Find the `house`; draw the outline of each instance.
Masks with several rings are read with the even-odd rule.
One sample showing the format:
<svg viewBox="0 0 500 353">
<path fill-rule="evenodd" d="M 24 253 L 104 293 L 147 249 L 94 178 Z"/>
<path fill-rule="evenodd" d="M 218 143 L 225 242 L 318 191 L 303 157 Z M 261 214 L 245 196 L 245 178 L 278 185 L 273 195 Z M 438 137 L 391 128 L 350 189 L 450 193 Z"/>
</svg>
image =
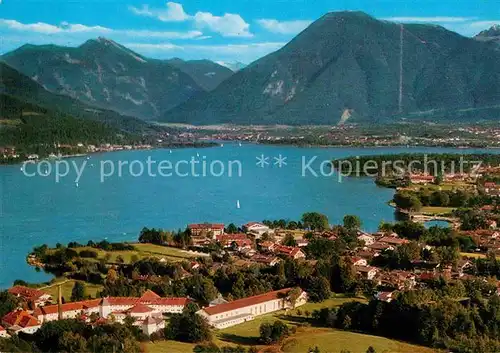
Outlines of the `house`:
<svg viewBox="0 0 500 353">
<path fill-rule="evenodd" d="M 392 250 L 396 249 L 393 246 L 386 243 L 378 242 L 376 242 L 366 247 L 369 249 L 376 252 L 379 251 Z"/>
<path fill-rule="evenodd" d="M 240 251 L 244 249 L 251 249 L 253 245 L 253 241 L 248 238 L 246 234 L 224 234 L 220 235 L 217 235 L 215 239 L 219 243 L 220 243 L 223 248 L 227 248 L 231 247 L 236 251 Z"/>
<path fill-rule="evenodd" d="M 355 271 L 359 274 L 364 278 L 369 280 L 373 280 L 377 274 L 378 273 L 378 269 L 376 267 L 363 265 L 358 265 L 354 266 Z"/>
<path fill-rule="evenodd" d="M 250 258 L 251 261 L 269 266 L 274 266 L 280 262 L 280 260 L 278 257 L 270 255 L 256 254 Z"/>
<path fill-rule="evenodd" d="M 258 239 L 264 234 L 267 233 L 269 234 L 274 233 L 274 230 L 263 224 L 258 222 L 250 222 L 243 225 L 243 229 L 247 232 L 253 235 Z"/>
<path fill-rule="evenodd" d="M 249 258 L 255 255 L 258 252 L 254 249 L 250 248 L 241 248 L 243 249 L 239 250 L 240 254 L 245 257 Z"/>
<path fill-rule="evenodd" d="M 395 246 L 406 244 L 409 242 L 407 239 L 404 239 L 392 236 L 384 236 L 378 240 L 378 242 L 387 244 Z"/>
<path fill-rule="evenodd" d="M 296 243 L 298 247 L 306 247 L 309 243 L 310 242 L 306 239 L 300 239 L 296 240 Z"/>
<path fill-rule="evenodd" d="M 216 328 L 221 329 L 233 326 L 254 319 L 254 317 L 289 308 L 300 306 L 307 302 L 307 295 L 303 290 L 293 305 L 288 295 L 292 288 L 287 288 L 281 290 L 270 292 L 225 303 L 209 307 L 206 307 L 198 311 L 197 314 L 205 317 L 210 325 Z"/>
<path fill-rule="evenodd" d="M 470 260 L 464 259 L 459 259 L 457 263 L 457 273 L 458 271 L 459 275 L 463 275 L 463 274 L 473 270 L 474 269 L 474 265 Z"/>
<path fill-rule="evenodd" d="M 273 242 L 269 241 L 265 241 L 261 243 L 259 245 L 262 251 L 267 252 L 273 252 L 275 248 L 276 244 Z"/>
<path fill-rule="evenodd" d="M 224 224 L 219 224 L 203 223 L 201 224 L 190 224 L 189 223 L 188 228 L 190 231 L 192 236 L 198 236 L 202 235 L 207 236 L 211 235 L 214 240 L 216 236 L 224 234 Z"/>
<path fill-rule="evenodd" d="M 367 233 L 363 232 L 359 232 L 359 234 L 357 237 L 357 238 L 359 241 L 363 241 L 366 246 L 373 244 L 375 241 L 375 237 Z"/>
<path fill-rule="evenodd" d="M 411 174 L 410 177 L 410 182 L 414 184 L 425 184 L 432 183 L 435 181 L 435 177 L 430 175 L 424 174 Z"/>
<path fill-rule="evenodd" d="M 395 293 L 395 291 L 390 292 L 388 291 L 380 291 L 382 292 L 378 292 L 375 294 L 375 298 L 380 301 L 389 302 L 391 302 Z"/>
<path fill-rule="evenodd" d="M 4 327 L 0 326 L 0 337 L 3 338 L 9 338 L 10 336 L 7 331 Z"/>
<path fill-rule="evenodd" d="M 367 266 L 368 264 L 366 259 L 359 257 L 354 256 L 350 258 L 352 265 L 357 266 Z"/>
<path fill-rule="evenodd" d="M 9 293 L 19 298 L 21 298 L 27 303 L 32 303 L 36 306 L 44 305 L 46 303 L 52 301 L 52 296 L 49 294 L 40 290 L 23 286 L 15 286 L 7 290 Z"/>
<path fill-rule="evenodd" d="M 487 220 L 488 227 L 491 229 L 496 229 L 497 227 L 497 222 L 494 220 Z"/>
<path fill-rule="evenodd" d="M 304 258 L 306 257 L 304 253 L 300 248 L 280 245 L 276 245 L 274 248 L 274 252 L 278 254 L 287 256 L 294 259 L 299 259 Z"/>
<path fill-rule="evenodd" d="M 9 313 L 2 317 L 2 324 L 6 329 L 14 334 L 18 334 L 20 332 L 31 334 L 35 333 L 41 326 L 41 324 L 38 319 L 25 310 L 19 309 Z"/>
<path fill-rule="evenodd" d="M 165 320 L 161 317 L 147 317 L 146 319 L 141 322 L 140 323 L 140 327 L 143 332 L 148 336 L 156 332 L 161 331 L 165 329 Z"/>
<path fill-rule="evenodd" d="M 392 271 L 381 272 L 377 275 L 378 285 L 388 288 L 392 288 L 401 290 L 406 289 L 412 289 L 416 284 L 416 277 L 412 272 L 399 270 Z"/>
</svg>

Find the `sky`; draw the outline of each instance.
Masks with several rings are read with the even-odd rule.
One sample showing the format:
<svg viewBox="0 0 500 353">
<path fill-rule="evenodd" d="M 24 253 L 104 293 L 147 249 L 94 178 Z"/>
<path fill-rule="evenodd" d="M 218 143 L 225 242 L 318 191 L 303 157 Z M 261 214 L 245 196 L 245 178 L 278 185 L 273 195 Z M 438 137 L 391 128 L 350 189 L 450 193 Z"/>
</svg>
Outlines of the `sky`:
<svg viewBox="0 0 500 353">
<path fill-rule="evenodd" d="M 280 48 L 312 22 L 329 11 L 360 10 L 380 19 L 407 22 L 429 23 L 443 26 L 466 36 L 472 36 L 494 24 L 500 24 L 500 6 L 498 0 L 338 0 L 177 0 L 168 2 L 155 0 L 0 0 L 0 55 L 25 44 L 53 44 L 69 46 L 77 46 L 89 39 L 101 36 L 114 40 L 145 56 L 157 58 L 208 59 L 216 61 L 249 63 Z"/>
</svg>

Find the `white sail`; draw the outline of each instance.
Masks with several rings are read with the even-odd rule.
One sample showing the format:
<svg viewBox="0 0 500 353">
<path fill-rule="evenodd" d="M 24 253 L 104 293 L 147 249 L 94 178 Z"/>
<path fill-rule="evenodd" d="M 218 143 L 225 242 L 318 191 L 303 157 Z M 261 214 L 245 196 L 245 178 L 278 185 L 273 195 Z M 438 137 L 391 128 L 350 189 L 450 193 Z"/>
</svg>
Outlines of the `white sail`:
<svg viewBox="0 0 500 353">
<path fill-rule="evenodd" d="M 236 205 L 238 209 L 240 208 L 240 204 L 239 200 L 237 200 L 237 204 Z"/>
</svg>

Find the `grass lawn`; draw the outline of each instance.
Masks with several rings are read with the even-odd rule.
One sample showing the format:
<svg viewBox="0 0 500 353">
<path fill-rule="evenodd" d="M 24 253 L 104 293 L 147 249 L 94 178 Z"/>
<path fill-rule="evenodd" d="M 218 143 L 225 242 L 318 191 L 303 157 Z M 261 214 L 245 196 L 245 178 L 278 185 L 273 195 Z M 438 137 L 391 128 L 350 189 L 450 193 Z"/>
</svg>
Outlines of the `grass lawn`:
<svg viewBox="0 0 500 353">
<path fill-rule="evenodd" d="M 435 352 L 433 349 L 409 344 L 381 337 L 344 331 L 322 328 L 309 328 L 299 328 L 294 336 L 283 343 L 282 347 L 282 351 L 288 353 L 306 353 L 310 347 L 318 346 L 322 353 L 339 353 L 343 350 L 347 350 L 353 353 L 365 353 L 370 345 L 378 352 L 405 353 L 430 353 Z"/>
<path fill-rule="evenodd" d="M 381 337 L 324 328 L 309 327 L 304 316 L 296 315 L 296 310 L 289 311 L 286 315 L 283 311 L 272 314 L 260 316 L 250 321 L 222 330 L 215 330 L 214 343 L 220 347 L 240 345 L 247 347 L 254 346 L 265 348 L 258 343 L 260 325 L 265 322 L 273 322 L 279 319 L 290 325 L 297 325 L 297 333 L 283 342 L 281 352 L 294 353 L 307 353 L 310 347 L 318 346 L 322 353 L 340 353 L 341 349 L 348 350 L 352 353 L 365 353 L 370 344 L 379 352 L 406 353 L 430 353 L 435 351 L 428 348 L 412 345 Z M 158 353 L 191 353 L 195 345 L 171 341 L 164 341 L 155 343 L 149 343 L 145 345 L 145 352 Z M 346 302 L 355 300 L 362 301 L 364 299 L 356 298 L 336 297 L 321 303 L 308 303 L 300 307 L 301 312 L 316 310 L 325 307 L 339 306 Z"/>
<path fill-rule="evenodd" d="M 58 293 L 58 288 L 57 283 L 65 282 L 62 285 L 62 295 L 67 302 L 69 302 L 71 297 L 72 290 L 76 280 L 70 280 L 60 279 L 59 281 L 46 287 L 38 288 L 41 290 L 48 293 L 48 294 L 52 295 L 53 299 L 57 301 Z M 101 285 L 92 284 L 83 282 L 85 286 L 87 295 L 91 295 L 93 298 L 97 297 L 97 293 L 103 289 Z"/>
<path fill-rule="evenodd" d="M 476 259 L 477 258 L 486 258 L 486 254 L 482 253 L 473 253 L 461 252 L 460 255 L 462 256 Z M 500 259 L 500 255 L 497 255 L 496 257 L 499 261 Z"/>
<path fill-rule="evenodd" d="M 437 207 L 429 206 L 425 206 L 421 208 L 420 213 L 425 214 L 430 214 L 434 215 L 439 214 L 447 214 L 452 212 L 457 208 L 449 207 Z"/>
<path fill-rule="evenodd" d="M 200 254 L 194 253 L 175 248 L 151 244 L 142 244 L 138 243 L 133 245 L 136 250 L 116 251 L 106 251 L 90 247 L 82 247 L 73 249 L 79 253 L 84 250 L 90 250 L 98 252 L 98 259 L 102 259 L 109 254 L 109 263 L 117 263 L 117 256 L 121 256 L 126 264 L 131 263 L 133 257 L 137 257 L 139 259 L 150 257 L 155 257 L 159 259 L 165 258 L 164 259 L 172 261 L 179 261 L 191 259 L 202 255 Z M 87 258 L 88 260 L 92 260 L 91 258 Z"/>
</svg>

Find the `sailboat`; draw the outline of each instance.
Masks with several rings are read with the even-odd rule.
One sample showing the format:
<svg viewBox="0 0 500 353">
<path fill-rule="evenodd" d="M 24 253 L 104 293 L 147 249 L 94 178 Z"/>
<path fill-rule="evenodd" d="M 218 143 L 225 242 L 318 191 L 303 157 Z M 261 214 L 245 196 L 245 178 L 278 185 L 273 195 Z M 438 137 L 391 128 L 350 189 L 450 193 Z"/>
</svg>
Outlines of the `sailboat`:
<svg viewBox="0 0 500 353">
<path fill-rule="evenodd" d="M 170 155 L 172 152 L 171 148 L 169 151 Z"/>
<path fill-rule="evenodd" d="M 237 209 L 240 209 L 240 203 L 238 199 L 236 205 Z"/>
<path fill-rule="evenodd" d="M 221 142 L 220 147 L 224 147 L 223 142 L 222 144 Z"/>
<path fill-rule="evenodd" d="M 239 143 L 239 147 L 243 146 L 242 145 L 240 141 Z"/>
<path fill-rule="evenodd" d="M 196 156 L 199 157 L 199 153 L 197 153 Z"/>
</svg>

